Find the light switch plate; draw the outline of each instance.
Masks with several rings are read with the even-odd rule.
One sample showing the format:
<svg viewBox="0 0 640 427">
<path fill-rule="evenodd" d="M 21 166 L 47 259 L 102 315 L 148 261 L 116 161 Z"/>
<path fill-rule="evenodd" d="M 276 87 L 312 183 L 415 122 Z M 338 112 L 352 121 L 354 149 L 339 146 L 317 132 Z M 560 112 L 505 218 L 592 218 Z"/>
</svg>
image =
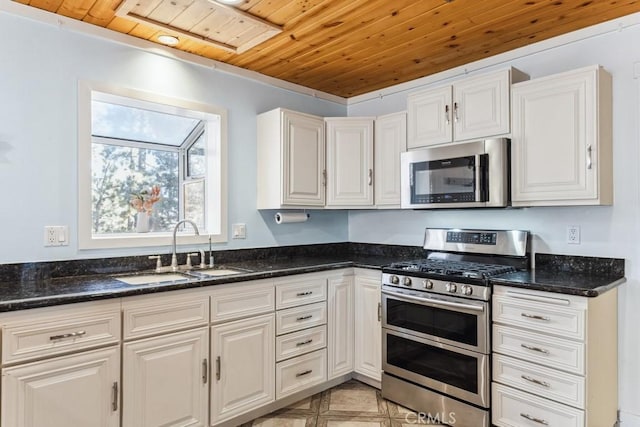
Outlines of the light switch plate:
<svg viewBox="0 0 640 427">
<path fill-rule="evenodd" d="M 246 224 L 242 223 L 237 223 L 239 224 L 233 224 L 232 227 L 232 238 L 235 239 L 246 239 Z"/>
<path fill-rule="evenodd" d="M 45 226 L 44 233 L 44 247 L 59 246 L 69 246 L 69 235 L 67 226 Z"/>
</svg>

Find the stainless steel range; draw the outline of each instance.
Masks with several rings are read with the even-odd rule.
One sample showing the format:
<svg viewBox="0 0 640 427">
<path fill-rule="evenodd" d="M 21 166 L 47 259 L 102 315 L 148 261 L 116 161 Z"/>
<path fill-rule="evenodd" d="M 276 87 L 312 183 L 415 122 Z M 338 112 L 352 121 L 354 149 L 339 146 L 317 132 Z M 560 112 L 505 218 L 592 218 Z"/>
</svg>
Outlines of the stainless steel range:
<svg viewBox="0 0 640 427">
<path fill-rule="evenodd" d="M 424 246 L 429 252 L 426 259 L 395 263 L 383 268 L 382 290 L 383 366 L 382 393 L 384 397 L 416 411 L 423 420 L 464 427 L 488 427 L 490 422 L 490 307 L 491 289 L 488 282 L 489 277 L 528 268 L 528 231 L 518 231 L 440 229 L 426 229 Z"/>
</svg>

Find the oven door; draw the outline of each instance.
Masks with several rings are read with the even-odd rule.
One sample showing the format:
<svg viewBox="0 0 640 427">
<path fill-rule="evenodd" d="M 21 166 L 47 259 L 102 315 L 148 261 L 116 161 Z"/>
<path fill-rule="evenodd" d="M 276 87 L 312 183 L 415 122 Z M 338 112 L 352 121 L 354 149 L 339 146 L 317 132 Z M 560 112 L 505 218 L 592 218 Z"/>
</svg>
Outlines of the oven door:
<svg viewBox="0 0 640 427">
<path fill-rule="evenodd" d="M 489 352 L 489 304 L 484 301 L 467 300 L 459 298 L 397 288 L 389 286 L 382 286 L 382 327 L 388 329 L 409 334 L 441 343 L 485 354 Z"/>
<path fill-rule="evenodd" d="M 383 328 L 383 371 L 386 373 L 485 408 L 489 408 L 489 355 L 478 353 L 435 342 L 408 334 L 389 330 Z"/>
</svg>

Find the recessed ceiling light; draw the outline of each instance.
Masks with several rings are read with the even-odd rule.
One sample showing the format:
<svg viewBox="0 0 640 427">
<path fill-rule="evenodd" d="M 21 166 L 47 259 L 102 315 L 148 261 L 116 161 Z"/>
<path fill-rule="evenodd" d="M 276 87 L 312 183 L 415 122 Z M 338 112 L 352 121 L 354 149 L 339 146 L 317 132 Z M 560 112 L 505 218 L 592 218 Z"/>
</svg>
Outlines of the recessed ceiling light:
<svg viewBox="0 0 640 427">
<path fill-rule="evenodd" d="M 228 5 L 237 5 L 245 1 L 243 0 L 214 0 L 220 3 Z"/>
<path fill-rule="evenodd" d="M 158 36 L 157 39 L 159 42 L 168 46 L 174 46 L 178 44 L 179 43 L 179 39 L 177 37 L 169 35 L 164 34 Z"/>
</svg>

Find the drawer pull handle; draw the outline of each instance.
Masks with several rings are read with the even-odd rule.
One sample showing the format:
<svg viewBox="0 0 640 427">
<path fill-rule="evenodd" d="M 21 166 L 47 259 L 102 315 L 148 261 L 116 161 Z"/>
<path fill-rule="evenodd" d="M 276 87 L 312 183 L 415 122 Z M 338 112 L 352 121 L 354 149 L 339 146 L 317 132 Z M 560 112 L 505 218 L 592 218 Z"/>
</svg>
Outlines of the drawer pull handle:
<svg viewBox="0 0 640 427">
<path fill-rule="evenodd" d="M 311 295 L 314 293 L 312 291 L 308 291 L 306 292 L 300 292 L 296 294 L 299 297 Z"/>
<path fill-rule="evenodd" d="M 218 380 L 219 381 L 221 377 L 221 357 L 219 356 L 217 356 L 216 361 L 216 380 Z"/>
<path fill-rule="evenodd" d="M 545 321 L 549 321 L 551 320 L 549 317 L 532 314 L 526 313 L 521 313 L 521 316 L 527 318 L 532 319 Z"/>
<path fill-rule="evenodd" d="M 296 343 L 296 346 L 301 346 L 309 344 L 313 342 L 313 339 L 308 339 L 308 340 L 301 342 Z"/>
<path fill-rule="evenodd" d="M 82 330 L 76 332 L 58 335 L 50 336 L 50 340 L 52 341 L 62 339 L 78 337 L 82 336 L 86 334 L 86 331 Z"/>
<path fill-rule="evenodd" d="M 307 370 L 296 374 L 296 377 L 301 377 L 309 374 L 313 372 L 313 370 Z"/>
<path fill-rule="evenodd" d="M 314 316 L 310 315 L 305 315 L 307 316 L 302 316 L 297 318 L 296 320 L 298 321 L 302 321 L 310 319 Z"/>
<path fill-rule="evenodd" d="M 114 412 L 118 410 L 118 383 L 114 382 L 112 386 L 112 399 L 111 403 L 112 409 Z"/>
<path fill-rule="evenodd" d="M 520 416 L 531 421 L 544 425 L 549 425 L 547 421 L 543 419 L 537 418 L 525 413 L 520 413 Z"/>
<path fill-rule="evenodd" d="M 549 351 L 545 349 L 538 347 L 533 346 L 526 344 L 521 344 L 521 348 L 522 347 L 529 350 L 534 351 L 548 355 L 549 353 Z"/>
<path fill-rule="evenodd" d="M 529 382 L 549 388 L 550 386 L 550 384 L 544 381 L 538 380 L 534 378 L 530 377 L 526 375 L 521 375 L 521 378 Z"/>
</svg>

